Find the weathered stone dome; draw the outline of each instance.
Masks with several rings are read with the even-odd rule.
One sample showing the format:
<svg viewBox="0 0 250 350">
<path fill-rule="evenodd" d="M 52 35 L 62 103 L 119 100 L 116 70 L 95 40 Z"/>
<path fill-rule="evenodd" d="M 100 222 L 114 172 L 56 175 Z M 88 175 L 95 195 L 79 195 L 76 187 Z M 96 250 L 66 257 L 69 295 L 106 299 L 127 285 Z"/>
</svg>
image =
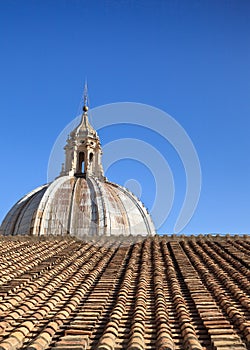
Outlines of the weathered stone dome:
<svg viewBox="0 0 250 350">
<path fill-rule="evenodd" d="M 123 187 L 106 181 L 101 181 L 91 175 L 86 179 L 82 177 L 63 176 L 58 178 L 50 184 L 38 188 L 29 193 L 13 206 L 5 218 L 2 224 L 1 229 L 3 235 L 63 235 L 69 234 L 80 238 L 86 235 L 146 235 L 154 233 L 154 227 L 150 216 L 145 208 L 139 200 L 130 192 Z"/>
<path fill-rule="evenodd" d="M 148 212 L 139 199 L 125 188 L 108 181 L 104 175 L 101 160 L 102 151 L 98 135 L 89 122 L 87 113 L 88 109 L 84 107 L 81 123 L 70 134 L 65 147 L 65 162 L 60 176 L 51 183 L 40 187 L 32 191 L 15 204 L 6 216 L 0 228 L 0 233 L 4 235 L 72 235 L 80 238 L 86 235 L 103 235 L 107 236 L 114 235 L 149 235 L 155 233 L 154 225 Z"/>
</svg>

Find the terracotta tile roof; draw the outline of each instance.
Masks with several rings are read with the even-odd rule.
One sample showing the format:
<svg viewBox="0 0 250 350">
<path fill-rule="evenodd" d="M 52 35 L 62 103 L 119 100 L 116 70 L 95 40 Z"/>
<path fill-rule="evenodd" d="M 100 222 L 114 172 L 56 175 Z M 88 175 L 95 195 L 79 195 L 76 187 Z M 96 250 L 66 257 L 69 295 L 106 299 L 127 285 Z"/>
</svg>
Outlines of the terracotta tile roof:
<svg viewBox="0 0 250 350">
<path fill-rule="evenodd" d="M 114 350 L 122 349 L 137 350 L 147 349 L 170 350 L 176 349 L 207 350 L 217 349 L 222 350 L 233 349 L 238 350 L 250 348 L 250 237 L 214 237 L 209 235 L 194 237 L 155 236 L 150 238 L 129 237 L 79 241 L 70 239 L 45 238 L 40 240 L 29 237 L 0 237 L 0 350 L 14 350 L 18 349 L 37 350 L 49 349 L 58 350 L 81 350 L 85 349 Z"/>
</svg>

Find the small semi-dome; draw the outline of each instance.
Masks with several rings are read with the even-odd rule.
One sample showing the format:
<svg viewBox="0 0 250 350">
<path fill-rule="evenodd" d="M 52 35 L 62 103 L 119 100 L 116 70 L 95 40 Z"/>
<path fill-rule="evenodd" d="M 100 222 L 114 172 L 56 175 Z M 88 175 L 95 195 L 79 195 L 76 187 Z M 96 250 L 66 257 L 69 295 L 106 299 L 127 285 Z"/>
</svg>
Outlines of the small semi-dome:
<svg viewBox="0 0 250 350">
<path fill-rule="evenodd" d="M 37 236 L 48 235 L 72 235 L 80 238 L 87 235 L 95 236 L 100 235 L 148 235 L 155 234 L 155 229 L 150 215 L 139 199 L 125 188 L 116 184 L 109 182 L 104 175 L 101 160 L 102 151 L 99 138 L 96 131 L 88 121 L 88 108 L 84 108 L 80 124 L 71 132 L 65 147 L 65 161 L 60 176 L 51 183 L 37 188 L 25 196 L 13 206 L 4 219 L 0 229 L 1 235 L 33 235 Z"/>
</svg>

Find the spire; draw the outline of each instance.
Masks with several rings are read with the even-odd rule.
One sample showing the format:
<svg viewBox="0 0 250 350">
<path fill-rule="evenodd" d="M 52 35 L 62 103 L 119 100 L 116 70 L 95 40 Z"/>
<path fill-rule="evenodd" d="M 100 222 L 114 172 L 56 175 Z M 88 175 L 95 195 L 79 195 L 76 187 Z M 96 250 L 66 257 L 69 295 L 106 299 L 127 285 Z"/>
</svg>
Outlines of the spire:
<svg viewBox="0 0 250 350">
<path fill-rule="evenodd" d="M 83 100 L 84 104 L 83 107 L 83 111 L 86 112 L 88 111 L 88 92 L 87 79 L 85 79 L 84 91 Z"/>
<path fill-rule="evenodd" d="M 89 103 L 88 90 L 87 79 L 85 79 L 85 82 L 83 96 L 83 105 L 82 109 L 83 111 L 81 121 L 78 127 L 79 128 L 74 129 L 76 130 L 76 136 L 79 135 L 77 136 L 81 135 L 81 137 L 85 137 L 88 135 L 96 136 L 96 131 L 90 123 L 89 121 L 88 114 L 89 107 L 88 104 Z"/>
</svg>

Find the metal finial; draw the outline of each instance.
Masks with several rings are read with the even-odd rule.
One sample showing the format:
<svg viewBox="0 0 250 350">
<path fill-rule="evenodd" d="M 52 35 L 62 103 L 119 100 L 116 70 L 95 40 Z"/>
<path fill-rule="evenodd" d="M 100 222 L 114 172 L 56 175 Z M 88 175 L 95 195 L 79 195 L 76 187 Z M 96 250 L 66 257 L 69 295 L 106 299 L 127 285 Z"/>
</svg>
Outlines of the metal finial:
<svg viewBox="0 0 250 350">
<path fill-rule="evenodd" d="M 85 79 L 84 94 L 84 98 L 83 98 L 84 100 L 83 111 L 86 112 L 88 111 L 88 92 L 87 79 Z"/>
</svg>

